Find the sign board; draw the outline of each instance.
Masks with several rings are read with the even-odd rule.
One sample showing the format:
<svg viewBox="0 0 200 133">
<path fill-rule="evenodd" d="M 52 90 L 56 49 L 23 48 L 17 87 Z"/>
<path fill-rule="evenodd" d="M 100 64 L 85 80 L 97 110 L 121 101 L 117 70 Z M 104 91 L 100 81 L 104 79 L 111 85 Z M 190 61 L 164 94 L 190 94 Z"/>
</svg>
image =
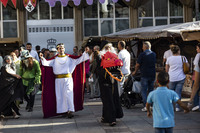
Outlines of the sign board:
<svg viewBox="0 0 200 133">
<path fill-rule="evenodd" d="M 42 48 L 47 48 L 49 49 L 54 47 L 59 43 L 64 43 L 66 51 L 65 52 L 69 54 L 72 54 L 73 52 L 73 47 L 75 46 L 74 31 L 74 20 L 72 19 L 66 20 L 28 20 L 27 23 L 27 28 L 28 42 L 30 42 L 31 43 L 34 50 L 35 50 L 35 46 L 38 45 Z"/>
</svg>

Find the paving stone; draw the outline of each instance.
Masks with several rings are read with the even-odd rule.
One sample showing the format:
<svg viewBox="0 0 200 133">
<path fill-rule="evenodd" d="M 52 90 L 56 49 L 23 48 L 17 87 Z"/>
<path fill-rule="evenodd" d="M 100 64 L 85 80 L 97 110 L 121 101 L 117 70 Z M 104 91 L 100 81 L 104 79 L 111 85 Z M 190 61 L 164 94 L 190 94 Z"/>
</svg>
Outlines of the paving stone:
<svg viewBox="0 0 200 133">
<path fill-rule="evenodd" d="M 33 112 L 28 112 L 25 110 L 26 102 L 21 105 L 20 113 L 23 115 L 18 119 L 4 119 L 0 121 L 0 133 L 154 133 L 153 123 L 153 119 L 147 117 L 146 112 L 142 112 L 141 110 L 143 106 L 142 104 L 137 104 L 129 109 L 123 108 L 124 113 L 124 117 L 120 119 L 117 119 L 117 126 L 112 127 L 107 123 L 100 123 L 102 112 L 102 104 L 100 99 L 94 100 L 89 99 L 89 95 L 85 97 L 84 108 L 83 110 L 74 113 L 74 118 L 70 119 L 59 116 L 44 119 L 43 116 L 41 102 L 41 95 L 36 95 L 36 99 L 34 108 Z M 175 112 L 175 121 L 176 125 L 174 128 L 174 133 L 200 133 L 200 125 L 199 127 L 200 119 L 200 112 L 191 112 L 185 115 L 182 110 L 182 112 Z"/>
</svg>

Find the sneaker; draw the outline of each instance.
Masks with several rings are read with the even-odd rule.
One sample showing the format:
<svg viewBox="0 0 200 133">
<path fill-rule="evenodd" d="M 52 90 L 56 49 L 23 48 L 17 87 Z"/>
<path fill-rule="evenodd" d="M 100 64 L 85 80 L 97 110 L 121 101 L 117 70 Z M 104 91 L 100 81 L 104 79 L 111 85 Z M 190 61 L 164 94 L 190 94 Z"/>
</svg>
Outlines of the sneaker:
<svg viewBox="0 0 200 133">
<path fill-rule="evenodd" d="M 146 112 L 147 112 L 147 108 L 145 107 L 141 109 L 141 111 Z"/>
<path fill-rule="evenodd" d="M 175 110 L 176 112 L 180 112 L 180 108 L 176 108 Z"/>
<path fill-rule="evenodd" d="M 196 106 L 192 108 L 192 111 L 197 111 L 199 108 L 199 106 Z"/>
</svg>

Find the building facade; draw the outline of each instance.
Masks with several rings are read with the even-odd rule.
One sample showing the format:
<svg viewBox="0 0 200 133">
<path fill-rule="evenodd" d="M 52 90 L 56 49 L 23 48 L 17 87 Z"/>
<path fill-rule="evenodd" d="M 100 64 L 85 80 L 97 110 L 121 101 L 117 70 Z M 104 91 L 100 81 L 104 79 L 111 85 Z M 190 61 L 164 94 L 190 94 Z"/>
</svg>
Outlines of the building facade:
<svg viewBox="0 0 200 133">
<path fill-rule="evenodd" d="M 91 36 L 101 36 L 109 34 L 130 28 L 134 28 L 150 26 L 154 26 L 194 21 L 195 13 L 195 4 L 194 0 L 188 2 L 185 0 L 131 0 L 129 3 L 124 0 L 118 0 L 117 4 L 110 0 L 106 0 L 103 4 L 99 3 L 99 0 L 94 0 L 92 5 L 88 5 L 82 0 L 80 6 L 75 6 L 71 0 L 64 8 L 58 0 L 54 7 L 50 7 L 48 3 L 43 0 L 38 0 L 36 8 L 30 13 L 25 10 L 21 3 L 18 3 L 16 10 L 10 3 L 5 8 L 0 2 L 0 49 L 8 51 L 12 48 L 28 42 L 32 43 L 33 47 L 40 44 L 43 49 L 43 47 L 48 48 L 54 46 L 51 44 L 64 43 L 66 46 L 68 53 L 72 53 L 73 46 L 77 46 L 80 48 L 82 44 L 85 39 Z"/>
</svg>

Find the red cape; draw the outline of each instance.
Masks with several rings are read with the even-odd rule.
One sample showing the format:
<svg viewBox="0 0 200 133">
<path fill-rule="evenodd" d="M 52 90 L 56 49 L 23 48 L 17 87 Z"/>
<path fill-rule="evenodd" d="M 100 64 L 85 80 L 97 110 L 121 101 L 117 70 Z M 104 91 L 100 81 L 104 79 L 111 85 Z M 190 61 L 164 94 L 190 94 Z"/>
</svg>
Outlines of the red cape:
<svg viewBox="0 0 200 133">
<path fill-rule="evenodd" d="M 52 67 L 41 66 L 42 78 L 42 104 L 43 112 L 44 116 L 42 117 L 46 118 L 58 115 L 61 115 L 56 113 L 56 104 L 55 85 L 55 75 L 54 75 Z M 72 75 L 73 77 L 74 89 L 73 87 L 74 97 L 74 103 L 75 111 L 78 111 L 83 109 L 84 93 L 85 74 L 85 70 L 84 63 L 80 63 L 82 64 L 77 65 Z M 70 57 L 74 59 L 81 57 L 79 56 L 67 55 Z M 55 59 L 56 56 L 50 59 Z"/>
</svg>

